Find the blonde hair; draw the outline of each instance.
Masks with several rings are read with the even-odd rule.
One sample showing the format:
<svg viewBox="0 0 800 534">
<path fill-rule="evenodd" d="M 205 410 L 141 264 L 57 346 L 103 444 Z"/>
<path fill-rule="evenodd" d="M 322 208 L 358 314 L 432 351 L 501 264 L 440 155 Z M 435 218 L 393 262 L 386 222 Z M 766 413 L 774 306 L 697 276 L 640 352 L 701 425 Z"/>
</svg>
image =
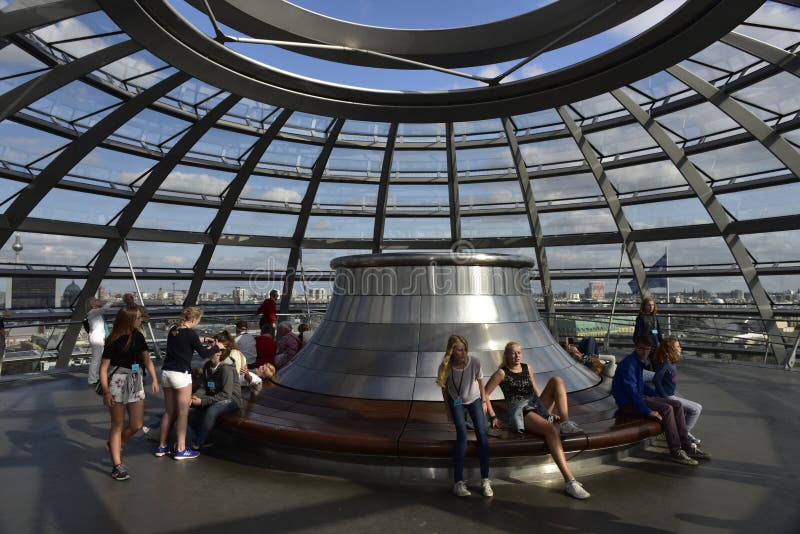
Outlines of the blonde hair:
<svg viewBox="0 0 800 534">
<path fill-rule="evenodd" d="M 680 355 L 677 349 L 678 343 L 678 339 L 674 337 L 667 337 L 661 341 L 653 356 L 653 365 L 659 365 L 667 361 L 674 363 L 680 360 Z"/>
<path fill-rule="evenodd" d="M 648 296 L 648 297 L 643 298 L 641 303 L 639 312 L 642 314 L 650 314 L 645 309 L 645 305 L 649 302 L 653 302 L 653 310 L 652 315 L 655 315 L 657 312 L 657 303 L 653 297 Z"/>
<path fill-rule="evenodd" d="M 446 387 L 447 380 L 451 371 L 452 363 L 452 354 L 455 343 L 462 343 L 468 353 L 468 344 L 466 339 L 462 336 L 457 334 L 453 334 L 448 339 L 446 350 L 441 363 L 438 373 L 436 383 L 442 388 Z"/>
<path fill-rule="evenodd" d="M 186 324 L 191 322 L 202 317 L 203 311 L 196 307 L 187 307 L 182 310 L 180 318 L 177 327 L 173 329 L 172 334 L 177 336 L 179 329 L 186 327 Z"/>
<path fill-rule="evenodd" d="M 499 366 L 501 368 L 507 365 L 507 358 L 511 355 L 513 346 L 522 346 L 518 342 L 514 341 L 509 341 L 505 346 L 503 359 Z"/>
</svg>

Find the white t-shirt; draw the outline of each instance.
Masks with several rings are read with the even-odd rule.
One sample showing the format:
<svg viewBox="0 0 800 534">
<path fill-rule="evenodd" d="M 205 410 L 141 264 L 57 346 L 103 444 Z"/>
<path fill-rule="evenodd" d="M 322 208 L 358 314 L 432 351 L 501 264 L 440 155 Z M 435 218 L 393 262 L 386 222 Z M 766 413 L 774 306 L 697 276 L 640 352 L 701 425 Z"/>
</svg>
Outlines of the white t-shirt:
<svg viewBox="0 0 800 534">
<path fill-rule="evenodd" d="M 480 390 L 477 380 L 483 378 L 480 361 L 475 357 L 469 355 L 469 360 L 463 369 L 459 369 L 451 365 L 451 371 L 447 379 L 447 387 L 448 393 L 452 399 L 460 398 L 464 405 L 470 404 L 480 398 Z"/>
<path fill-rule="evenodd" d="M 244 355 L 248 365 L 255 363 L 257 356 L 255 337 L 249 333 L 245 332 L 234 338 L 239 349 Z"/>
</svg>

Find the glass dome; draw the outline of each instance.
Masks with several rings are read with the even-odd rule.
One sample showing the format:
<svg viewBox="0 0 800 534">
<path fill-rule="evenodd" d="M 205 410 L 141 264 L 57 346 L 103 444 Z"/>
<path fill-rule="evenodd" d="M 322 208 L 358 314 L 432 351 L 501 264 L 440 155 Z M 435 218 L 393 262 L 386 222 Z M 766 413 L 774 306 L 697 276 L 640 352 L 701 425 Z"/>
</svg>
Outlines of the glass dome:
<svg viewBox="0 0 800 534">
<path fill-rule="evenodd" d="M 288 306 L 302 267 L 323 284 L 332 257 L 393 250 L 445 251 L 457 248 L 529 255 L 537 260 L 534 292 L 547 314 L 598 280 L 610 289 L 621 268 L 623 298 L 635 299 L 630 290 L 663 294 L 665 278 L 684 302 L 736 302 L 768 320 L 796 299 L 800 282 L 800 97 L 800 8 L 792 1 L 611 2 L 605 8 L 586 1 L 537 2 L 537 10 L 484 24 L 514 30 L 527 17 L 575 13 L 552 27 L 477 45 L 464 28 L 448 28 L 449 48 L 409 38 L 415 30 L 395 29 L 399 48 L 379 50 L 345 41 L 367 35 L 355 32 L 322 42 L 332 32 L 326 21 L 316 21 L 304 35 L 257 16 L 258 2 L 212 0 L 210 7 L 225 17 L 203 19 L 204 2 L 144 0 L 138 2 L 0 1 L 0 138 L 0 266 L 5 277 L 46 270 L 59 279 L 58 293 L 76 278 L 84 290 L 73 304 L 77 318 L 99 286 L 127 288 L 125 243 L 146 291 L 181 285 L 185 303 L 224 302 L 232 287 L 248 287 L 256 294 L 281 285 Z M 395 70 L 434 89 L 379 88 L 306 75 L 315 60 L 351 68 Z M 291 49 L 297 68 L 291 72 L 243 53 L 249 37 Z M 424 78 L 433 72 L 450 78 L 443 86 Z M 663 20 L 646 17 L 654 5 L 668 14 Z M 515 78 L 497 80 L 509 64 Z M 24 249 L 13 248 L 17 232 Z"/>
</svg>

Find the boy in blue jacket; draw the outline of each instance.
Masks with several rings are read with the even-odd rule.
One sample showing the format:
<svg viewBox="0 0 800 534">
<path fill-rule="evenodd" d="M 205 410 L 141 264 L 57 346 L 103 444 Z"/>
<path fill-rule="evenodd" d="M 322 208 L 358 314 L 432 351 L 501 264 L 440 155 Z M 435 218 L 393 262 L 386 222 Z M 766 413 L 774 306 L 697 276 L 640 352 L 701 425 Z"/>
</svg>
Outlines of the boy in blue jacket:
<svg viewBox="0 0 800 534">
<path fill-rule="evenodd" d="M 659 420 L 664 431 L 670 451 L 670 457 L 673 461 L 686 465 L 698 465 L 696 458 L 707 460 L 711 458 L 688 438 L 683 407 L 680 402 L 667 398 L 658 398 L 654 390 L 644 382 L 643 371 L 652 347 L 649 337 L 641 336 L 636 339 L 634 351 L 620 362 L 612 382 L 612 392 L 620 412 L 646 416 Z"/>
</svg>

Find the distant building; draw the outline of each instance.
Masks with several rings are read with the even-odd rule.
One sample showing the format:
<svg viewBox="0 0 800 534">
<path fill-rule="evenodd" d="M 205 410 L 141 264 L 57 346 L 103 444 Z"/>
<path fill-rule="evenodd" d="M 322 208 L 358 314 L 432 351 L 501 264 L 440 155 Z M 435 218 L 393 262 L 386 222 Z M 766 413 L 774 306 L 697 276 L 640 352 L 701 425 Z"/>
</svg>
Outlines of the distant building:
<svg viewBox="0 0 800 534">
<path fill-rule="evenodd" d="M 328 295 L 326 288 L 308 288 L 307 295 L 308 301 L 319 302 L 323 302 L 327 301 Z"/>
<path fill-rule="evenodd" d="M 71 307 L 76 300 L 82 289 L 73 281 L 65 288 L 63 293 L 61 299 L 60 307 L 65 308 Z"/>
<path fill-rule="evenodd" d="M 248 292 L 245 288 L 235 287 L 232 295 L 234 304 L 241 304 L 246 302 L 248 296 Z"/>
<path fill-rule="evenodd" d="M 16 309 L 37 308 L 54 308 L 56 303 L 56 278 L 14 276 L 11 285 L 11 307 Z"/>
<path fill-rule="evenodd" d="M 589 285 L 585 290 L 584 294 L 585 298 L 592 300 L 599 301 L 605 300 L 605 286 L 604 282 L 600 281 L 592 281 Z"/>
</svg>

